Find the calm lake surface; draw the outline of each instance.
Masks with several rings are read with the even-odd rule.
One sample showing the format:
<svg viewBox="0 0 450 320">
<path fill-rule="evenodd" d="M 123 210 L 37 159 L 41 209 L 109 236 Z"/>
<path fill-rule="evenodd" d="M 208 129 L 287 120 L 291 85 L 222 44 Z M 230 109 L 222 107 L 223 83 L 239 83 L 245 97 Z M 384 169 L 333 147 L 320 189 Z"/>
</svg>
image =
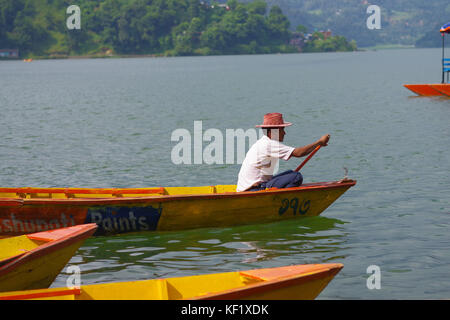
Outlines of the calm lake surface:
<svg viewBox="0 0 450 320">
<path fill-rule="evenodd" d="M 340 262 L 345 267 L 321 294 L 319 299 L 450 299 L 450 99 L 417 97 L 401 85 L 408 83 L 433 83 L 441 81 L 440 49 L 413 49 L 344 53 L 199 57 L 35 61 L 31 63 L 0 61 L 0 186 L 5 187 L 110 187 L 190 186 L 236 183 L 240 164 L 220 164 L 174 165 L 170 154 L 177 142 L 171 141 L 172 131 L 183 127 L 193 133 L 194 121 L 201 120 L 204 129 L 248 129 L 261 122 L 266 112 L 282 112 L 286 121 L 295 123 L 287 131 L 285 143 L 294 146 L 309 144 L 325 133 L 332 134 L 329 146 L 320 150 L 302 170 L 305 182 L 338 180 L 344 176 L 344 167 L 349 169 L 348 177 L 359 181 L 320 216 L 270 224 L 171 232 L 138 233 L 88 239 L 68 264 L 81 267 L 82 284 L 192 275 L 297 264 Z M 380 266 L 381 274 L 381 289 L 369 290 L 366 285 L 368 277 L 367 268 L 372 265 Z M 302 160 L 292 160 L 280 163 L 280 170 L 294 169 Z M 51 287 L 65 286 L 69 274 L 64 270 Z"/>
</svg>

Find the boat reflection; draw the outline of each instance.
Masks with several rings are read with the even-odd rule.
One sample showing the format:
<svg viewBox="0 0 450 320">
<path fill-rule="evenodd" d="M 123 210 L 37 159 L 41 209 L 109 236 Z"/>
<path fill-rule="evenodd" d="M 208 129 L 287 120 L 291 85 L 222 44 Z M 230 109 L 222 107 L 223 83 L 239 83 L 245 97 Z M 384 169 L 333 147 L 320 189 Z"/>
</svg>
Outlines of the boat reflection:
<svg viewBox="0 0 450 320">
<path fill-rule="evenodd" d="M 341 220 L 324 217 L 312 217 L 293 221 L 228 228 L 213 228 L 193 230 L 181 232 L 162 232 L 140 233 L 106 237 L 97 237 L 89 239 L 68 265 L 76 264 L 81 270 L 82 284 L 150 279 L 161 277 L 170 277 L 237 270 L 247 267 L 271 267 L 290 264 L 323 263 L 330 261 L 338 262 L 345 258 L 345 245 L 347 233 L 343 226 L 346 222 Z M 63 286 L 69 274 L 62 272 L 51 287 Z"/>
</svg>

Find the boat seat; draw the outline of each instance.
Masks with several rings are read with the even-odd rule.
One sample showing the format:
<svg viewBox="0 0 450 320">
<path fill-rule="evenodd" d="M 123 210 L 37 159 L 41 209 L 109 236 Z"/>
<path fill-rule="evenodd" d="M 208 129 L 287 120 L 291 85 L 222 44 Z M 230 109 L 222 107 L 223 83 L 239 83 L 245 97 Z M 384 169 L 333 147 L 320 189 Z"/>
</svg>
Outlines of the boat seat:
<svg viewBox="0 0 450 320">
<path fill-rule="evenodd" d="M 446 58 L 444 59 L 443 60 L 444 72 L 450 72 L 450 68 L 444 66 L 450 66 L 450 58 Z"/>
</svg>

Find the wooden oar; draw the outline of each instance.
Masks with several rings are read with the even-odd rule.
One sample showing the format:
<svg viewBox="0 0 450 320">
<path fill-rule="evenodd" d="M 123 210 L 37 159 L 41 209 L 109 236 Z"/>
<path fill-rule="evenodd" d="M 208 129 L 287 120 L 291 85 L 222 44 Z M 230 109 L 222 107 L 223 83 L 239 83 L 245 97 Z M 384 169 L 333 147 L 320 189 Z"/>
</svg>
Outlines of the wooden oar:
<svg viewBox="0 0 450 320">
<path fill-rule="evenodd" d="M 318 145 L 308 156 L 295 170 L 297 172 L 302 168 L 321 147 L 321 145 Z"/>
</svg>

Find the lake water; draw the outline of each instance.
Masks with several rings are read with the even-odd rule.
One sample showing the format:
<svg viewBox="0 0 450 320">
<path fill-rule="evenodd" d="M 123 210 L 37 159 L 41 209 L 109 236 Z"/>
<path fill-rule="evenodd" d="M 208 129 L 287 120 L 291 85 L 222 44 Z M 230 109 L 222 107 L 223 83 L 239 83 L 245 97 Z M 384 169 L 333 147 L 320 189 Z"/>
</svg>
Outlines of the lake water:
<svg viewBox="0 0 450 320">
<path fill-rule="evenodd" d="M 171 232 L 140 233 L 88 239 L 68 264 L 80 266 L 83 284 L 190 275 L 297 264 L 340 262 L 345 267 L 321 294 L 319 299 L 417 299 L 450 298 L 450 99 L 416 97 L 401 85 L 408 83 L 433 83 L 441 80 L 440 49 L 413 49 L 344 53 L 198 57 L 32 61 L 32 63 L 0 61 L 0 185 L 4 187 L 118 187 L 191 186 L 236 183 L 240 164 L 218 164 L 174 165 L 170 154 L 176 142 L 171 141 L 171 132 L 182 127 L 193 133 L 194 120 L 202 120 L 203 129 L 248 129 L 261 122 L 266 112 L 282 112 L 286 121 L 295 123 L 287 131 L 285 143 L 294 146 L 309 144 L 325 133 L 332 134 L 329 146 L 320 150 L 302 170 L 305 182 L 338 180 L 344 176 L 344 167 L 349 169 L 348 177 L 359 182 L 318 217 L 268 224 Z M 367 267 L 377 265 L 381 271 L 381 289 L 369 290 L 366 285 Z M 280 164 L 280 170 L 294 169 L 302 160 L 293 159 Z M 51 287 L 65 286 L 68 273 L 62 272 Z"/>
</svg>

